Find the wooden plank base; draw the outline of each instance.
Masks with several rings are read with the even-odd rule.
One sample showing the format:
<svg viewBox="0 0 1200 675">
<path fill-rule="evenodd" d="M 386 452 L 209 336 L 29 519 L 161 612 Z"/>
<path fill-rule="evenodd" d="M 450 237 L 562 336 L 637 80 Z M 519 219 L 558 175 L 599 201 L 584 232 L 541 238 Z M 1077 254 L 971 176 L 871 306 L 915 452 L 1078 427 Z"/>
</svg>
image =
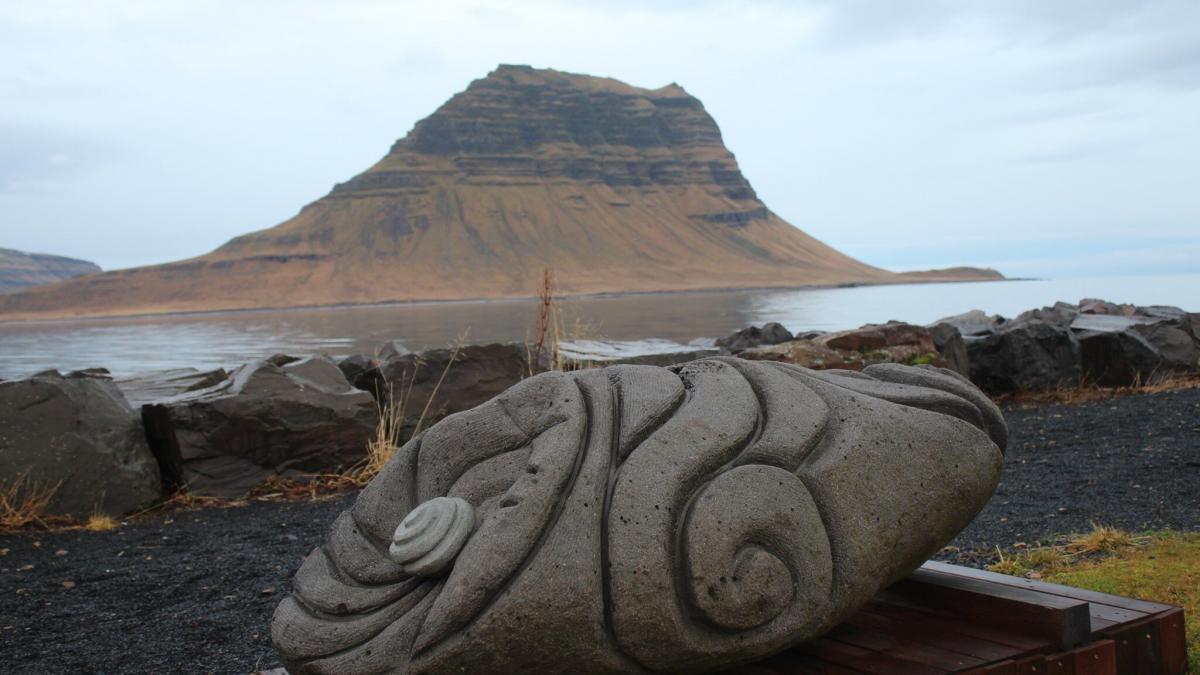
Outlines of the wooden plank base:
<svg viewBox="0 0 1200 675">
<path fill-rule="evenodd" d="M 1187 669 L 1184 610 L 1170 605 L 1116 596 L 931 561 L 908 578 L 879 594 L 874 600 L 823 637 L 735 671 L 762 675 L 812 673 L 875 673 L 925 675 L 960 673 L 999 675 L 1183 675 Z"/>
</svg>

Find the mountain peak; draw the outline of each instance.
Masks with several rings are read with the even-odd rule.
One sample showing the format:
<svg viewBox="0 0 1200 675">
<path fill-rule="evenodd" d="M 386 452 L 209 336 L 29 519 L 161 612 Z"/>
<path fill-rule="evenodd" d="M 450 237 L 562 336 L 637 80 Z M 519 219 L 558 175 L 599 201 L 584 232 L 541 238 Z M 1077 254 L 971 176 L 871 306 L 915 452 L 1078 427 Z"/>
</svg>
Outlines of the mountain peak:
<svg viewBox="0 0 1200 675">
<path fill-rule="evenodd" d="M 379 162 L 302 209 L 297 216 L 275 227 L 237 237 L 208 255 L 176 263 L 98 275 L 0 299 L 0 314 L 99 313 L 108 314 L 397 301 L 529 296 L 537 292 L 544 267 L 553 267 L 561 293 L 689 290 L 895 281 L 900 277 L 844 256 L 780 219 L 761 202 L 723 142 L 719 128 L 700 101 L 675 84 L 647 90 L 612 79 L 516 65 L 501 65 L 463 90 L 419 122 Z"/>
</svg>

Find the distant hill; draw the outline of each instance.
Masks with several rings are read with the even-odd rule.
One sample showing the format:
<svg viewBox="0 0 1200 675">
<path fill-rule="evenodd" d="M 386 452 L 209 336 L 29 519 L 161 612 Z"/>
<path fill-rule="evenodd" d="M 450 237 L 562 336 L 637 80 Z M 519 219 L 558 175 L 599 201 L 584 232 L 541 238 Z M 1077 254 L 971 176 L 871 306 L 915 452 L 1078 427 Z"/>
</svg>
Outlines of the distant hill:
<svg viewBox="0 0 1200 675">
<path fill-rule="evenodd" d="M 900 272 L 899 276 L 911 281 L 975 281 L 986 280 L 990 281 L 1007 279 L 1004 275 L 995 269 L 959 266 L 954 267 L 922 271 Z"/>
<path fill-rule="evenodd" d="M 101 268 L 92 262 L 60 256 L 34 253 L 28 253 L 12 249 L 0 248 L 0 295 L 69 278 L 100 272 Z"/>
<path fill-rule="evenodd" d="M 904 278 L 845 256 L 780 219 L 759 200 L 701 102 L 675 84 L 648 91 L 615 80 L 519 66 L 500 66 L 416 124 L 379 162 L 275 227 L 238 237 L 209 254 L 176 263 L 111 272 L 0 298 L 0 317 L 136 313 L 379 302 L 529 296 L 536 293 L 545 266 L 554 267 L 559 291 L 568 294 L 897 282 Z"/>
</svg>

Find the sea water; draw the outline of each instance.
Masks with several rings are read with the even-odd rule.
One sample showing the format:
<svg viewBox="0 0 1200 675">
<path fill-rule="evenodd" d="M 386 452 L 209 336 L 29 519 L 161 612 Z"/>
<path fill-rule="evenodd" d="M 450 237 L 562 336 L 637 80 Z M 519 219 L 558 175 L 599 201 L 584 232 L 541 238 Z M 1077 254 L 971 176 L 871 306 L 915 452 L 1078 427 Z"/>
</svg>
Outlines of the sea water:
<svg viewBox="0 0 1200 675">
<path fill-rule="evenodd" d="M 294 355 L 372 353 L 384 342 L 394 340 L 413 350 L 467 343 L 520 341 L 532 338 L 538 309 L 535 300 L 499 301 L 402 304 L 315 309 L 228 312 L 114 319 L 0 323 L 0 378 L 11 379 L 54 367 L 62 371 L 104 366 L 119 377 L 145 371 L 187 367 L 202 369 L 229 367 L 281 352 Z M 1200 274 L 925 284 L 698 293 L 647 294 L 566 299 L 561 302 L 560 338 L 579 356 L 599 358 L 711 346 L 713 339 L 748 325 L 776 321 L 793 331 L 845 329 L 894 319 L 919 324 L 974 309 L 1009 317 L 1031 308 L 1093 296 L 1120 303 L 1173 305 L 1200 313 Z"/>
</svg>

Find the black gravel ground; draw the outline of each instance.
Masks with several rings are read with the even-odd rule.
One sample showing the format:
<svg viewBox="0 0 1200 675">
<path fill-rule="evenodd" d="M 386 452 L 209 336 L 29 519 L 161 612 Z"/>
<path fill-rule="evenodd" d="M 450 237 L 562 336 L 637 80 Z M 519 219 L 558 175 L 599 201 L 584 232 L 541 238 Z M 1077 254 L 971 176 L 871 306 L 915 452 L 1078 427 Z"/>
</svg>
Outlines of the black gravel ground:
<svg viewBox="0 0 1200 675">
<path fill-rule="evenodd" d="M 319 503 L 261 503 L 234 509 L 205 509 L 142 520 L 108 533 L 72 532 L 3 536 L 0 544 L 0 673 L 146 673 L 184 672 L 245 673 L 278 666 L 267 635 L 267 622 L 303 556 L 322 539 L 330 523 L 351 497 Z M 1093 521 L 1135 530 L 1165 528 L 1200 531 L 1200 388 L 1176 392 L 1129 396 L 1098 403 L 1006 410 L 1012 437 L 1003 481 L 990 504 L 953 544 L 960 562 L 981 563 L 989 551 L 1072 531 L 1086 531 Z"/>
</svg>

